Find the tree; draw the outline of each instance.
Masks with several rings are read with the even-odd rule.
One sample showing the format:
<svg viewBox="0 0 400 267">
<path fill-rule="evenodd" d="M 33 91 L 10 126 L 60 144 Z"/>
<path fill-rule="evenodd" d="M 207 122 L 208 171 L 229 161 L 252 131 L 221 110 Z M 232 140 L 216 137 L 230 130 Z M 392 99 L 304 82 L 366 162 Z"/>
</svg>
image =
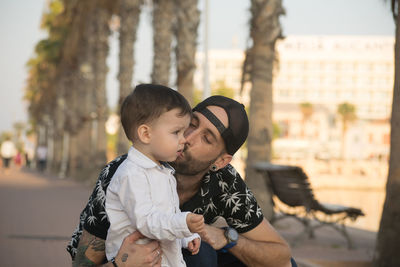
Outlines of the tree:
<svg viewBox="0 0 400 267">
<path fill-rule="evenodd" d="M 22 134 L 26 128 L 26 127 L 25 123 L 21 122 L 15 122 L 14 124 L 13 122 L 13 127 L 14 131 L 15 139 L 16 146 L 18 150 L 22 150 L 23 149 L 23 145 Z"/>
<path fill-rule="evenodd" d="M 173 38 L 173 26 L 175 22 L 174 7 L 174 1 L 166 0 L 153 0 L 153 48 L 154 52 L 153 61 L 153 67 L 151 77 L 152 83 L 165 85 L 168 86 L 169 84 L 169 79 L 171 63 L 172 42 Z"/>
<path fill-rule="evenodd" d="M 345 102 L 339 105 L 337 111 L 341 119 L 342 123 L 342 131 L 341 152 L 341 157 L 344 158 L 345 152 L 345 139 L 348 128 L 349 123 L 353 122 L 356 118 L 356 109 L 354 105 Z"/>
<path fill-rule="evenodd" d="M 218 81 L 212 86 L 211 95 L 220 95 L 225 96 L 231 98 L 235 98 L 235 91 L 234 89 L 227 86 L 226 85 L 224 81 Z M 199 103 L 203 100 L 203 91 L 199 89 L 195 89 L 193 93 L 193 106 L 197 105 Z"/>
<path fill-rule="evenodd" d="M 92 154 L 91 156 L 94 167 L 100 168 L 94 171 L 96 172 L 104 165 L 107 160 L 107 138 L 105 129 L 105 125 L 109 114 L 108 110 L 106 94 L 106 78 L 108 71 L 107 63 L 106 63 L 109 51 L 109 44 L 108 39 L 111 33 L 109 24 L 113 13 L 117 10 L 117 6 L 114 1 L 100 1 L 95 11 L 96 20 L 94 19 L 96 35 L 96 40 L 94 44 L 94 82 L 92 108 L 91 116 L 92 120 Z M 97 175 L 93 176 L 97 178 Z"/>
<path fill-rule="evenodd" d="M 222 95 L 230 98 L 234 98 L 235 96 L 235 92 L 233 88 L 227 86 L 224 81 L 218 81 L 213 85 L 212 92 L 213 95 Z"/>
<path fill-rule="evenodd" d="M 271 197 L 265 186 L 262 175 L 256 172 L 251 166 L 258 161 L 270 161 L 271 156 L 272 126 L 272 87 L 273 69 L 275 57 L 275 44 L 278 39 L 282 37 L 282 30 L 278 17 L 284 13 L 281 0 L 251 0 L 251 7 L 250 33 L 252 45 L 246 52 L 243 75 L 243 81 L 248 79 L 251 83 L 249 118 L 250 128 L 247 142 L 248 152 L 246 168 L 246 182 L 256 195 L 264 214 L 268 218 L 272 218 L 272 208 Z"/>
<path fill-rule="evenodd" d="M 132 81 L 135 61 L 134 56 L 134 44 L 136 40 L 137 28 L 138 28 L 141 9 L 143 2 L 142 0 L 121 0 L 119 11 L 120 20 L 119 41 L 120 39 L 119 61 L 119 71 L 118 78 L 120 86 L 119 93 L 119 102 L 118 112 L 124 99 L 132 90 Z M 118 131 L 117 152 L 119 154 L 124 154 L 129 146 L 129 142 L 121 126 Z"/>
<path fill-rule="evenodd" d="M 63 63 L 60 67 L 60 81 L 64 80 L 63 84 L 68 86 L 69 91 L 65 96 L 65 102 L 68 107 L 64 126 L 68 135 L 66 140 L 68 144 L 69 165 L 70 175 L 76 178 L 88 180 L 96 178 L 98 171 L 106 159 L 105 122 L 107 115 L 107 109 L 105 93 L 105 78 L 108 70 L 106 66 L 106 58 L 108 54 L 109 21 L 116 8 L 117 1 L 92 1 L 68 1 L 70 22 L 70 26 L 63 56 Z"/>
<path fill-rule="evenodd" d="M 194 91 L 193 79 L 196 66 L 195 61 L 196 44 L 198 32 L 197 31 L 200 19 L 200 13 L 197 7 L 198 5 L 198 0 L 175 0 L 176 13 L 177 19 L 176 37 L 177 41 L 176 53 L 177 71 L 177 86 L 180 93 L 188 100 L 190 104 L 193 104 L 193 89 Z"/>
<path fill-rule="evenodd" d="M 392 0 L 392 12 L 395 20 L 396 26 L 395 57 L 395 74 L 393 96 L 391 120 L 391 132 L 390 153 L 388 177 L 386 187 L 386 195 L 377 240 L 373 263 L 374 267 L 379 267 L 400 266 L 400 258 L 398 254 L 398 243 L 400 239 L 400 167 L 398 163 L 400 162 L 400 75 L 400 6 L 398 1 Z"/>
<path fill-rule="evenodd" d="M 37 133 L 37 143 L 50 145 L 54 144 L 57 137 L 54 133 L 55 126 L 63 125 L 64 112 L 59 112 L 61 90 L 58 86 L 57 71 L 62 58 L 62 48 L 66 39 L 68 31 L 68 24 L 65 7 L 63 1 L 58 0 L 54 0 L 48 3 L 47 9 L 42 17 L 41 27 L 47 31 L 48 37 L 38 42 L 35 48 L 35 57 L 30 59 L 27 64 L 28 68 L 28 75 L 27 86 L 25 90 L 25 98 L 29 103 L 29 120 L 32 125 L 32 129 Z M 55 153 L 49 151 L 50 164 Z M 54 145 L 54 151 L 59 151 Z M 57 132 L 62 132 L 63 128 L 62 129 Z"/>
<path fill-rule="evenodd" d="M 108 22 L 115 8 L 115 2 L 93 1 L 50 1 L 50 10 L 58 10 L 52 7 L 58 7 L 59 12 L 55 14 L 51 13 L 45 15 L 42 23 L 49 28 L 49 38 L 36 47 L 38 51 L 46 50 L 51 63 L 52 68 L 49 76 L 44 83 L 39 84 L 41 98 L 47 97 L 50 101 L 40 102 L 42 106 L 38 109 L 46 111 L 37 123 L 40 127 L 39 134 L 45 128 L 46 137 L 49 154 L 54 156 L 53 172 L 61 168 L 64 175 L 68 168 L 74 176 L 79 175 L 86 179 L 90 176 L 87 171 L 92 170 L 98 172 L 97 168 L 105 162 L 105 135 L 104 124 L 107 113 L 105 93 L 106 59 L 108 52 L 108 37 L 109 33 Z M 35 94 L 29 94 L 30 99 L 34 98 Z M 43 91 L 47 84 L 49 90 Z"/>
</svg>

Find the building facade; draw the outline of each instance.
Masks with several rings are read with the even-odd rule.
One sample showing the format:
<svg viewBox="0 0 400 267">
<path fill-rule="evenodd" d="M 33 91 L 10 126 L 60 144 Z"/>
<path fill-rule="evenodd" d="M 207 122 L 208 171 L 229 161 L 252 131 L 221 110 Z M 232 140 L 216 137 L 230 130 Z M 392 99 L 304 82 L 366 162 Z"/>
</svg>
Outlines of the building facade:
<svg viewBox="0 0 400 267">
<path fill-rule="evenodd" d="M 273 119 L 280 129 L 280 136 L 274 142 L 274 154 L 279 157 L 303 157 L 307 155 L 318 157 L 341 157 L 355 159 L 361 159 L 374 157 L 383 158 L 388 156 L 388 150 L 390 128 L 389 122 L 391 110 L 394 75 L 394 38 L 382 36 L 289 36 L 277 43 L 276 47 L 278 58 L 274 73 L 273 86 Z M 209 76 L 211 87 L 222 82 L 227 86 L 234 89 L 238 100 L 248 103 L 248 88 L 240 94 L 240 85 L 244 52 L 240 50 L 210 50 L 209 55 Z M 349 124 L 344 134 L 342 124 L 337 112 L 338 105 L 346 102 L 355 106 L 356 120 Z M 203 54 L 197 53 L 198 68 L 195 77 L 196 87 L 202 89 L 202 72 Z M 309 118 L 305 119 L 300 107 L 300 103 L 311 103 L 312 112 Z"/>
</svg>

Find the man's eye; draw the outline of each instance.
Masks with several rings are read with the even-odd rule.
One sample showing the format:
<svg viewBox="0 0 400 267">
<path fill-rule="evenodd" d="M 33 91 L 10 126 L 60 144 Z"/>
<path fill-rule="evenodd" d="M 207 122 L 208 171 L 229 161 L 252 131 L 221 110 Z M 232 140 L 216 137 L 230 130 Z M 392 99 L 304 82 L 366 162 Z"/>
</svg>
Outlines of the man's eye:
<svg viewBox="0 0 400 267">
<path fill-rule="evenodd" d="M 211 143 L 207 136 L 205 136 L 207 135 L 203 136 L 204 141 L 209 144 L 211 144 Z"/>
</svg>

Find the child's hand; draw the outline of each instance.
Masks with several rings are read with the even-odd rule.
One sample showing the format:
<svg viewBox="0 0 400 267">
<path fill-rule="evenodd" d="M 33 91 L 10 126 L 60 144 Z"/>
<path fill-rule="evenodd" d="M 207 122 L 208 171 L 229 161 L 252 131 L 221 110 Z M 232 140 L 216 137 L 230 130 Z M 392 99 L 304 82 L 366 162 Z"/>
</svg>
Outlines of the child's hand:
<svg viewBox="0 0 400 267">
<path fill-rule="evenodd" d="M 195 239 L 189 242 L 188 245 L 187 249 L 193 254 L 191 255 L 195 255 L 199 252 L 200 246 L 201 243 L 199 238 L 195 238 Z"/>
<path fill-rule="evenodd" d="M 204 232 L 204 217 L 201 215 L 196 214 L 192 213 L 189 213 L 186 218 L 186 222 L 189 229 L 191 233 L 197 233 Z"/>
</svg>

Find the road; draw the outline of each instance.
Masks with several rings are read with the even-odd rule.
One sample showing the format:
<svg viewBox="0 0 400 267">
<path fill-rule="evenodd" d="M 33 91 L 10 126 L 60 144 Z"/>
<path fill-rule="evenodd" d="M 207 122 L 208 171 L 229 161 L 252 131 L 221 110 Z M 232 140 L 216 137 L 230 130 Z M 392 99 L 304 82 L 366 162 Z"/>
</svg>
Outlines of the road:
<svg viewBox="0 0 400 267">
<path fill-rule="evenodd" d="M 12 170 L 8 173 L 0 172 L 0 266 L 4 267 L 37 266 L 55 266 L 60 267 L 71 266 L 71 260 L 65 248 L 71 234 L 75 228 L 79 218 L 79 214 L 86 202 L 91 191 L 90 187 L 68 180 L 61 180 L 47 176 L 43 176 L 33 172 Z"/>
</svg>

